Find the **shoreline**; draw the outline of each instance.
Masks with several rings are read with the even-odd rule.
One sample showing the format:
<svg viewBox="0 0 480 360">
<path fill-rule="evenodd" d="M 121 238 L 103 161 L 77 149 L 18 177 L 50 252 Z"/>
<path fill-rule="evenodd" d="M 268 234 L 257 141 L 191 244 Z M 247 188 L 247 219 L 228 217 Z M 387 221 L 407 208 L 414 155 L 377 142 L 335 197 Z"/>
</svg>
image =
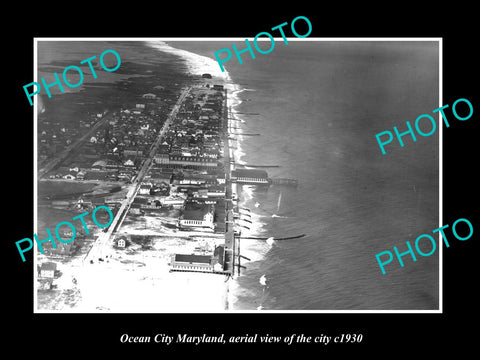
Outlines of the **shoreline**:
<svg viewBox="0 0 480 360">
<path fill-rule="evenodd" d="M 243 167 L 247 164 L 245 158 L 247 155 L 242 134 L 246 130 L 239 124 L 247 122 L 243 115 L 244 112 L 237 109 L 246 102 L 240 97 L 242 93 L 256 90 L 237 84 L 228 71 L 221 72 L 216 61 L 202 53 L 198 54 L 192 51 L 176 48 L 167 43 L 166 47 L 163 45 L 159 47 L 163 50 L 168 50 L 169 52 L 183 57 L 190 71 L 197 74 L 204 73 L 211 73 L 212 77 L 211 84 L 217 83 L 221 82 L 228 91 L 227 108 L 233 117 L 240 120 L 236 125 L 229 121 L 228 128 L 235 126 L 234 132 L 237 139 L 232 150 L 232 143 L 230 146 L 235 162 Z M 244 241 L 240 243 L 240 252 L 250 259 L 249 261 L 243 260 L 242 263 L 248 267 L 248 263 L 260 262 L 265 258 L 265 254 L 272 246 L 252 241 Z M 237 275 L 227 281 L 228 286 L 227 290 L 228 294 L 228 310 L 249 310 L 237 307 L 240 306 L 239 300 L 243 292 L 250 290 L 244 288 L 239 282 Z M 256 214 L 252 205 L 252 223 L 248 232 L 248 236 L 258 236 L 264 233 L 265 222 L 261 221 L 262 215 Z M 238 189 L 239 201 L 238 205 L 242 207 L 253 199 L 253 195 L 256 187 L 248 185 L 240 185 L 241 189 Z M 260 283 L 262 279 L 257 279 Z M 260 305 L 257 310 L 261 309 Z"/>
<path fill-rule="evenodd" d="M 37 306 L 42 300 L 36 302 L 38 312 L 58 311 L 63 312 L 86 312 L 90 311 L 109 312 L 178 312 L 213 312 L 233 310 L 240 310 L 237 303 L 242 289 L 236 277 L 230 277 L 222 282 L 214 281 L 211 274 L 181 273 L 166 273 L 169 253 L 185 252 L 185 239 L 167 231 L 168 235 L 163 237 L 159 236 L 154 243 L 154 249 L 162 252 L 156 257 L 151 254 L 134 255 L 130 260 L 126 260 L 120 253 L 116 252 L 100 276 L 98 272 L 93 272 L 78 265 L 75 256 L 59 264 L 59 268 L 64 274 L 57 291 L 78 293 L 75 300 L 70 301 L 71 306 L 53 301 L 51 308 L 47 305 Z M 184 62 L 179 68 L 180 72 L 187 70 L 182 81 L 187 84 L 195 84 L 196 80 L 188 78 L 193 74 L 198 75 L 210 71 L 214 72 L 210 84 L 222 84 L 228 92 L 227 108 L 232 116 L 244 122 L 241 112 L 237 109 L 244 102 L 239 95 L 249 90 L 233 82 L 228 72 L 212 71 L 217 65 L 214 60 L 188 51 L 176 49 L 162 42 L 145 42 L 152 49 L 181 57 Z M 165 297 L 155 306 L 146 305 L 139 310 L 120 299 L 129 293 L 118 289 L 128 282 L 130 288 L 139 287 L 139 293 L 162 295 L 149 288 L 145 283 L 151 283 L 150 287 L 171 293 L 183 293 L 187 299 L 193 296 L 194 301 L 189 302 L 172 295 L 169 300 Z M 231 141 L 229 148 L 236 163 L 244 166 L 246 153 L 243 145 L 243 126 L 235 123 L 235 130 L 231 129 L 232 124 L 227 118 L 229 133 L 234 132 L 237 139 L 233 148 Z M 253 242 L 241 242 L 241 252 L 251 259 L 246 263 L 262 260 L 264 255 Z M 260 216 L 252 213 L 253 221 L 248 232 L 248 236 L 260 235 L 265 224 L 260 221 Z M 239 195 L 239 205 L 243 206 L 252 199 L 253 190 L 251 186 L 241 186 L 242 190 L 238 189 Z M 199 308 L 195 290 L 197 281 L 210 288 L 207 292 L 203 289 L 197 290 L 210 296 Z M 114 284 L 122 278 L 117 288 L 113 287 L 105 293 L 102 287 L 98 288 L 98 282 Z M 143 217 L 146 224 L 160 218 L 155 216 L 148 221 L 148 216 Z M 77 283 L 73 285 L 64 279 L 70 276 Z M 132 234 L 145 234 L 142 230 L 132 230 Z M 142 274 L 136 277 L 130 273 L 135 267 L 135 273 Z M 123 261 L 130 263 L 127 269 L 123 268 Z M 126 223 L 121 227 L 124 229 L 133 226 Z M 155 238 L 155 231 L 146 232 Z M 112 293 L 117 293 L 117 299 L 110 297 Z M 98 87 L 109 91 L 108 87 Z"/>
<path fill-rule="evenodd" d="M 108 259 L 108 264 L 90 264 L 86 267 L 82 265 L 81 256 L 64 259 L 59 264 L 58 270 L 62 272 L 62 276 L 56 279 L 57 290 L 53 290 L 53 298 L 45 297 L 42 290 L 35 289 L 36 312 L 159 312 L 208 312 L 225 311 L 230 308 L 228 299 L 229 293 L 229 281 L 225 281 L 225 276 L 216 276 L 211 274 L 189 273 L 173 273 L 169 272 L 168 262 L 171 254 L 179 251 L 185 252 L 183 241 L 172 234 L 172 239 L 162 239 L 154 244 L 155 252 L 142 252 L 136 255 L 130 256 L 114 251 L 114 256 Z M 139 306 L 135 304 L 137 296 L 132 297 L 133 294 L 140 294 L 143 304 Z M 48 257 L 42 255 L 38 255 L 38 265 Z M 154 299 L 148 302 L 145 298 Z M 166 293 L 170 295 L 161 296 Z"/>
<path fill-rule="evenodd" d="M 228 70 L 221 72 L 216 61 L 202 53 L 198 54 L 192 51 L 176 48 L 167 43 L 170 52 L 184 57 L 188 67 L 197 73 L 212 73 L 212 84 L 216 82 L 222 81 L 226 89 L 229 91 L 227 104 L 227 108 L 233 117 L 241 121 L 232 124 L 229 120 L 229 129 L 234 125 L 235 129 L 234 132 L 237 139 L 234 143 L 233 151 L 232 151 L 235 162 L 244 167 L 247 163 L 245 159 L 247 155 L 242 134 L 245 130 L 240 124 L 245 123 L 244 112 L 237 109 L 246 102 L 241 97 L 242 93 L 255 90 L 235 82 Z M 244 241 L 240 243 L 240 252 L 250 259 L 249 261 L 243 260 L 242 264 L 246 264 L 263 261 L 266 253 L 272 246 L 252 241 Z M 236 276 L 228 280 L 229 288 L 229 310 L 247 310 L 249 309 L 236 308 L 240 305 L 239 300 L 242 293 L 249 290 L 244 288 L 238 281 L 238 277 Z M 261 221 L 262 215 L 256 214 L 252 206 L 252 223 L 248 232 L 249 236 L 258 236 L 264 233 L 265 222 Z M 238 206 L 243 207 L 253 199 L 254 190 L 255 186 L 245 185 L 240 185 L 241 189 L 237 189 L 240 200 Z M 258 280 L 261 283 L 260 277 Z M 261 306 L 256 309 L 261 309 Z"/>
</svg>

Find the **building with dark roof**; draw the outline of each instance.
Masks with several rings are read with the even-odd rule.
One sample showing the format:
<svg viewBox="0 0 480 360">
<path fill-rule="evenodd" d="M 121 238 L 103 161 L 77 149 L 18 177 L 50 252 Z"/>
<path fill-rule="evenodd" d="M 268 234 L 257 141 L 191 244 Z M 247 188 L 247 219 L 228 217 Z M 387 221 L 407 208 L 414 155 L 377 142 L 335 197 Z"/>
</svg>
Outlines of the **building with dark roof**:
<svg viewBox="0 0 480 360">
<path fill-rule="evenodd" d="M 57 268 L 57 264 L 53 262 L 46 262 L 41 265 L 40 271 L 40 275 L 41 277 L 50 278 L 54 278 L 55 272 Z"/>
<path fill-rule="evenodd" d="M 214 230 L 214 204 L 202 204 L 189 202 L 185 207 L 185 209 L 179 220 L 179 225 L 180 229 L 193 229 L 193 228 L 209 230 Z"/>
<path fill-rule="evenodd" d="M 192 156 L 186 156 L 174 154 L 169 154 L 169 165 L 174 167 L 197 168 L 211 167 L 216 168 L 218 165 L 216 159 L 206 157 Z"/>
<path fill-rule="evenodd" d="M 224 266 L 224 260 L 225 250 L 224 246 L 220 245 L 215 248 L 213 254 L 208 255 L 186 254 L 172 254 L 170 265 L 171 271 L 205 272 L 223 272 Z"/>
<path fill-rule="evenodd" d="M 265 170 L 253 169 L 236 169 L 231 172 L 231 177 L 232 181 L 236 181 L 237 183 L 256 184 L 269 184 L 268 175 Z"/>
</svg>

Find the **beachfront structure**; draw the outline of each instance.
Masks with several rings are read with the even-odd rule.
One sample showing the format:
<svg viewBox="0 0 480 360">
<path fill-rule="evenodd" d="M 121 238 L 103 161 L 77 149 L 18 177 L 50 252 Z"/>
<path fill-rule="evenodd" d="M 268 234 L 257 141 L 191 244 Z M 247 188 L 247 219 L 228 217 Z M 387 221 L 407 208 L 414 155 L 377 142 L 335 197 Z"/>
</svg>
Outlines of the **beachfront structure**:
<svg viewBox="0 0 480 360">
<path fill-rule="evenodd" d="M 170 265 L 171 271 L 180 271 L 203 272 L 223 272 L 224 268 L 224 260 L 225 250 L 224 246 L 221 245 L 216 247 L 212 255 L 181 254 L 172 254 Z"/>
<path fill-rule="evenodd" d="M 214 204 L 209 204 L 187 203 L 187 204 L 183 213 L 179 220 L 179 225 L 180 229 L 193 229 L 214 230 Z"/>
<path fill-rule="evenodd" d="M 211 256 L 204 255 L 184 254 L 173 254 L 170 265 L 172 271 L 196 271 L 201 272 L 203 271 L 207 272 L 211 272 L 213 269 L 211 265 Z"/>
<path fill-rule="evenodd" d="M 265 170 L 249 169 L 236 169 L 231 172 L 231 180 L 238 183 L 251 184 L 269 184 L 268 175 Z"/>
</svg>

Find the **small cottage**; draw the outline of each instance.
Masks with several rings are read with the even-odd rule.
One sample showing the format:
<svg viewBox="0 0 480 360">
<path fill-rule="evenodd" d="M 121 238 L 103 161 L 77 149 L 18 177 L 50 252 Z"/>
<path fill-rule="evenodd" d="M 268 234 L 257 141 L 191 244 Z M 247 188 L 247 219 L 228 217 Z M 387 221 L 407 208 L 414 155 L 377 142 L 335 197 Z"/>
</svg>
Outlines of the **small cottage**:
<svg viewBox="0 0 480 360">
<path fill-rule="evenodd" d="M 46 262 L 41 265 L 40 272 L 40 277 L 49 278 L 54 278 L 56 269 L 57 268 L 57 264 L 52 262 Z"/>
</svg>

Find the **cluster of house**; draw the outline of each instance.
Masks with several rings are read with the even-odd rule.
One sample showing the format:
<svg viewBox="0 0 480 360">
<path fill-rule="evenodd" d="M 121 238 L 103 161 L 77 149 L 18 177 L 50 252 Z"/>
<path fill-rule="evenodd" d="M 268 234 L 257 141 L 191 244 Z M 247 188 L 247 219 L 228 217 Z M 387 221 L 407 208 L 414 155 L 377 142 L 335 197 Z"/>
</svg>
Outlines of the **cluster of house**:
<svg viewBox="0 0 480 360">
<path fill-rule="evenodd" d="M 80 119 L 79 123 L 62 123 L 58 120 L 45 119 L 41 118 L 39 119 L 38 134 L 38 145 L 37 149 L 38 153 L 38 159 L 39 163 L 48 159 L 73 142 L 80 136 L 86 133 L 99 119 L 103 117 L 104 113 L 88 113 L 85 118 Z"/>
<path fill-rule="evenodd" d="M 99 128 L 81 148 L 74 162 L 54 170 L 49 174 L 50 178 L 77 180 L 131 181 L 149 151 L 165 121 L 165 116 L 158 110 L 160 101 L 155 94 L 148 93 L 143 95 L 133 108 L 120 110 L 107 115 L 107 124 Z M 165 142 L 159 147 L 154 159 L 155 163 L 162 167 L 169 168 L 205 170 L 218 170 L 223 149 L 219 132 L 221 124 L 221 116 L 223 104 L 223 87 L 215 84 L 212 89 L 204 89 L 193 92 L 184 102 L 175 122 L 170 126 L 165 138 Z M 81 121 L 81 127 L 93 124 L 106 114 L 91 114 L 87 121 Z M 40 143 L 47 140 L 48 134 L 44 128 L 40 136 Z M 80 134 L 71 129 L 61 128 L 65 133 Z M 41 155 L 45 150 L 40 150 Z"/>
<path fill-rule="evenodd" d="M 120 164 L 112 160 L 97 160 L 89 166 L 80 166 L 76 165 L 72 166 L 61 166 L 50 172 L 49 177 L 51 179 L 56 179 L 77 180 L 79 181 L 88 180 L 117 181 L 130 182 L 135 175 L 137 168 L 132 161 L 128 161 L 124 164 Z"/>
<path fill-rule="evenodd" d="M 191 95 L 185 100 L 181 110 L 178 114 L 175 122 L 170 126 L 168 131 L 165 136 L 166 140 L 163 147 L 160 147 L 155 157 L 155 161 L 160 164 L 175 168 L 203 169 L 208 168 L 216 169 L 219 164 L 219 159 L 221 155 L 221 140 L 219 131 L 221 126 L 221 116 L 223 104 L 223 95 L 221 91 L 205 90 L 199 90 L 196 92 L 191 92 Z"/>
<path fill-rule="evenodd" d="M 59 131 L 73 134 L 67 143 L 61 141 L 56 134 L 51 135 L 63 146 L 68 145 L 75 138 L 81 135 L 83 127 L 89 127 L 99 120 L 99 118 L 105 117 L 105 124 L 101 126 L 93 133 L 81 147 L 73 162 L 62 167 L 56 169 L 49 174 L 50 178 L 61 178 L 71 180 L 95 180 L 130 181 L 140 166 L 146 154 L 156 139 L 159 131 L 164 124 L 166 118 L 160 106 L 161 102 L 155 94 L 144 94 L 136 104 L 134 108 L 120 110 L 107 115 L 103 114 L 90 115 L 91 121 L 80 121 L 80 131 L 64 127 Z M 46 128 L 39 133 L 39 153 L 40 159 L 46 158 L 48 152 L 49 132 Z"/>
<path fill-rule="evenodd" d="M 66 226 L 62 226 L 55 230 L 57 231 L 59 237 L 63 239 L 74 239 L 68 243 L 61 241 L 55 241 L 55 248 L 50 240 L 42 243 L 43 254 L 52 257 L 58 257 L 71 256 L 78 252 L 82 248 L 83 244 L 88 243 L 95 241 L 94 236 L 90 233 L 87 234 L 83 227 L 77 228 L 76 229 L 75 237 L 70 227 Z M 38 235 L 39 239 L 43 239 L 47 238 L 47 233 L 40 235 Z M 58 205 L 63 205 L 60 200 Z M 87 204 L 93 204 L 90 202 L 84 202 Z M 70 203 L 65 204 L 70 206 Z"/>
<path fill-rule="evenodd" d="M 137 194 L 130 208 L 131 214 L 141 214 L 147 211 L 164 208 L 181 210 L 177 225 L 181 230 L 225 231 L 225 174 L 223 166 L 223 141 L 221 133 L 223 106 L 223 87 L 216 84 L 213 88 L 193 89 L 182 105 L 179 112 L 164 137 L 164 142 L 159 147 L 153 159 L 154 164 L 144 177 Z M 132 181 L 158 134 L 159 129 L 163 124 L 159 115 L 150 110 L 149 103 L 156 101 L 155 94 L 145 94 L 142 98 L 146 106 L 139 102 L 134 109 L 129 109 L 110 114 L 107 127 L 99 132 L 83 145 L 74 163 L 69 166 L 60 167 L 48 174 L 52 178 L 61 178 L 71 180 L 87 180 Z M 104 198 L 105 204 L 112 205 L 121 201 L 119 197 Z"/>
<path fill-rule="evenodd" d="M 220 134 L 223 108 L 223 89 L 220 85 L 215 88 L 193 89 L 182 105 L 176 117 L 164 137 L 164 142 L 159 146 L 153 159 L 154 165 L 145 176 L 137 194 L 130 208 L 130 214 L 140 214 L 146 210 L 150 210 L 166 208 L 182 210 L 178 222 L 178 227 L 183 230 L 215 231 L 219 223 L 218 230 L 223 231 L 221 223 L 224 218 L 225 180 L 225 174 L 222 161 L 223 151 L 223 141 Z"/>
<path fill-rule="evenodd" d="M 182 230 L 197 230 L 223 233 L 225 229 L 225 199 L 226 195 L 225 172 L 222 159 L 224 146 L 222 137 L 223 89 L 222 85 L 214 85 L 213 90 L 192 92 L 191 97 L 187 100 L 175 123 L 170 127 L 166 142 L 170 144 L 168 160 L 166 156 L 161 157 L 166 164 L 175 169 L 181 168 L 181 175 L 172 180 L 180 191 L 185 191 L 187 195 L 182 213 L 178 220 L 178 227 Z M 225 253 L 225 245 L 218 245 L 211 254 L 194 252 L 190 254 L 171 254 L 170 271 L 216 273 L 224 273 Z"/>
<path fill-rule="evenodd" d="M 165 118 L 164 114 L 158 111 L 158 105 L 155 94 L 143 94 L 141 102 L 136 104 L 135 108 L 131 109 L 122 109 L 117 113 L 116 111 L 108 122 L 108 132 L 104 137 L 106 155 L 119 160 L 124 161 L 128 159 L 135 161 L 136 158 L 142 158 L 155 141 L 161 128 L 165 122 Z"/>
</svg>

